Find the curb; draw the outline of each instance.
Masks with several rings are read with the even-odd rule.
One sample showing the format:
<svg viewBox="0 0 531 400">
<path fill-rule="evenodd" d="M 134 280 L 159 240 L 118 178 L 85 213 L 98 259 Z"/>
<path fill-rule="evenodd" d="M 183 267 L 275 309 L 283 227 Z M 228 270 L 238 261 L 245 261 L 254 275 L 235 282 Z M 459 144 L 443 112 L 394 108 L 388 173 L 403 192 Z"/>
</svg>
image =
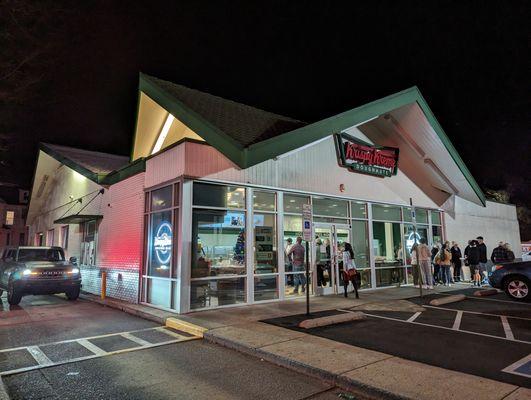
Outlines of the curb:
<svg viewBox="0 0 531 400">
<path fill-rule="evenodd" d="M 204 332 L 203 339 L 208 342 L 219 345 L 260 359 L 311 377 L 319 379 L 329 384 L 354 393 L 361 400 L 374 400 L 378 399 L 391 400 L 412 400 L 410 398 L 395 394 L 379 388 L 367 385 L 361 382 L 315 367 L 292 360 L 288 358 L 276 355 L 257 348 L 251 348 L 232 340 L 215 336 L 211 331 Z"/>
<path fill-rule="evenodd" d="M 8 394 L 6 389 L 5 388 L 5 384 L 4 386 L 1 376 L 0 378 L 0 400 L 9 400 L 10 398 Z"/>
<path fill-rule="evenodd" d="M 166 319 L 165 324 L 168 327 L 173 329 L 182 331 L 198 337 L 203 338 L 208 329 L 191 323 L 186 321 L 171 317 Z"/>
<path fill-rule="evenodd" d="M 122 304 L 108 299 L 104 300 L 101 300 L 85 293 L 81 293 L 79 297 L 84 300 L 99 304 L 102 306 L 107 307 L 113 308 L 138 317 L 163 325 L 165 324 L 166 318 L 161 317 L 148 313 L 142 311 L 134 308 L 129 305 Z"/>
</svg>

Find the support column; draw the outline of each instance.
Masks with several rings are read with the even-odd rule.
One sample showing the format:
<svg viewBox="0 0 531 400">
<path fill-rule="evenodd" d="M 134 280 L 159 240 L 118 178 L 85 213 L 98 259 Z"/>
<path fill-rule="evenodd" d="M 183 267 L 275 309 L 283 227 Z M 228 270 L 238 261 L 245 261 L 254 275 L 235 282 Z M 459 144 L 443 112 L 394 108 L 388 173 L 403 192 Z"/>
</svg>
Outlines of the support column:
<svg viewBox="0 0 531 400">
<path fill-rule="evenodd" d="M 192 246 L 192 204 L 193 182 L 185 179 L 182 184 L 182 202 L 180 208 L 180 235 L 179 240 L 180 244 L 178 252 L 178 267 L 177 274 L 179 291 L 174 295 L 181 300 L 175 304 L 175 308 L 178 313 L 185 313 L 190 311 L 190 285 L 192 256 L 191 252 Z"/>
</svg>

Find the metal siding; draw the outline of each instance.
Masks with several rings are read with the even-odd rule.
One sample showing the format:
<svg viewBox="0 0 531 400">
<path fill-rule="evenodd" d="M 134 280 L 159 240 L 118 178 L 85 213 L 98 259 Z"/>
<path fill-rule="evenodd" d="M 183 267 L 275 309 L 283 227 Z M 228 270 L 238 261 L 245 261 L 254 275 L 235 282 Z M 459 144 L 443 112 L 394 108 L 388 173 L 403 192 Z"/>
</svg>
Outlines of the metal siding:
<svg viewBox="0 0 531 400">
<path fill-rule="evenodd" d="M 185 143 L 182 143 L 151 158 L 146 161 L 145 181 L 144 188 L 149 188 L 164 182 L 169 181 L 183 175 L 185 163 Z"/>
</svg>

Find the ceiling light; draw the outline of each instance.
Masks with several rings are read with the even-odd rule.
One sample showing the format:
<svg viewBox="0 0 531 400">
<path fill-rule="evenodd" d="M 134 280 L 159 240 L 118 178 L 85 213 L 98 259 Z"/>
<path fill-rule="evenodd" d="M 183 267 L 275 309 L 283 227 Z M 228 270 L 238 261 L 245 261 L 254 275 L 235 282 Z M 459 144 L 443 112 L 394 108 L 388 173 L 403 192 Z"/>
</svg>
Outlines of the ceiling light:
<svg viewBox="0 0 531 400">
<path fill-rule="evenodd" d="M 161 149 L 164 142 L 166 138 L 170 128 L 175 118 L 172 114 L 168 113 L 168 115 L 164 124 L 160 132 L 156 142 L 151 153 L 152 154 L 158 153 L 157 152 Z"/>
</svg>

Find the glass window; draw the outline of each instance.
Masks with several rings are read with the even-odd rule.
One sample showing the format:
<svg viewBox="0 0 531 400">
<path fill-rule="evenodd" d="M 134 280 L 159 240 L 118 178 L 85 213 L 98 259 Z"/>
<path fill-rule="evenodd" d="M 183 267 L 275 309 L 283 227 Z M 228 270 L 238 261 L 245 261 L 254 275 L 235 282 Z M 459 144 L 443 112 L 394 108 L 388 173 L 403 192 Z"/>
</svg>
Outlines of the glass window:
<svg viewBox="0 0 531 400">
<path fill-rule="evenodd" d="M 245 278 L 233 278 L 231 279 L 223 279 L 201 280 L 191 281 L 190 286 L 191 295 L 190 300 L 190 305 L 191 309 L 195 309 L 206 308 L 245 303 L 246 299 L 246 295 Z"/>
<path fill-rule="evenodd" d="M 426 224 L 428 223 L 427 210 L 419 208 L 415 208 L 416 216 L 416 222 L 422 224 Z M 412 222 L 411 208 L 403 208 L 404 217 L 404 221 L 408 222 Z"/>
<path fill-rule="evenodd" d="M 152 191 L 151 194 L 151 210 L 154 211 L 165 209 L 172 207 L 172 187 L 171 185 Z"/>
<path fill-rule="evenodd" d="M 222 208 L 245 209 L 245 189 L 240 187 L 225 186 L 202 183 L 195 182 L 193 186 L 193 204 L 197 206 L 217 207 Z"/>
<path fill-rule="evenodd" d="M 392 268 L 382 268 L 376 269 L 376 283 L 377 287 L 397 286 L 399 285 L 406 284 L 406 268 L 402 267 L 396 267 Z"/>
<path fill-rule="evenodd" d="M 270 211 L 274 212 L 276 210 L 275 193 L 271 192 L 257 191 L 253 191 L 253 209 L 260 211 Z"/>
<path fill-rule="evenodd" d="M 220 210 L 209 210 L 195 209 L 193 213 L 192 230 L 192 265 L 191 278 L 198 278 L 233 274 L 242 275 L 246 273 L 245 260 L 245 213 Z"/>
<path fill-rule="evenodd" d="M 443 239 L 442 238 L 442 227 L 440 226 L 432 226 L 432 234 L 433 244 L 442 243 Z"/>
<path fill-rule="evenodd" d="M 354 218 L 367 218 L 366 203 L 353 201 L 352 203 L 351 201 L 351 217 Z"/>
<path fill-rule="evenodd" d="M 292 215 L 284 215 L 284 228 L 283 237 L 284 249 L 286 255 L 290 249 L 296 242 L 297 237 L 302 236 L 302 216 Z M 293 267 L 288 257 L 285 257 L 285 272 L 293 272 Z"/>
<path fill-rule="evenodd" d="M 416 234 L 412 224 L 404 224 L 404 239 L 406 252 L 405 255 L 405 262 L 407 265 L 411 265 L 411 250 L 416 241 L 418 245 L 423 237 L 428 244 L 428 228 L 424 226 L 417 226 Z"/>
<path fill-rule="evenodd" d="M 436 211 L 431 211 L 431 214 L 432 224 L 437 225 L 441 225 L 441 217 L 440 212 Z"/>
<path fill-rule="evenodd" d="M 308 200 L 309 198 L 305 196 L 300 196 L 294 195 L 284 194 L 284 212 L 289 213 L 302 213 L 302 208 L 303 204 L 308 204 Z"/>
<path fill-rule="evenodd" d="M 401 221 L 401 211 L 400 207 L 390 206 L 391 205 L 386 205 L 372 204 L 372 216 L 374 220 L 395 221 Z"/>
<path fill-rule="evenodd" d="M 316 215 L 337 217 L 341 217 L 348 218 L 348 201 L 336 199 L 330 199 L 319 197 L 313 197 L 313 214 Z"/>
<path fill-rule="evenodd" d="M 354 250 L 355 256 L 355 264 L 358 269 L 370 268 L 369 257 L 369 245 L 367 225 L 367 221 L 352 221 L 352 245 Z M 370 278 L 369 281 L 370 284 Z"/>
<path fill-rule="evenodd" d="M 345 219 L 341 219 L 329 217 L 314 217 L 313 220 L 315 222 L 333 223 L 338 224 L 343 224 L 347 225 L 349 224 L 349 220 Z"/>
<path fill-rule="evenodd" d="M 162 277 L 169 278 L 172 264 L 173 237 L 172 220 L 172 211 L 168 210 L 151 214 L 149 241 L 149 262 L 147 271 L 147 275 L 157 277 Z"/>
<path fill-rule="evenodd" d="M 13 225 L 14 223 L 14 219 L 15 215 L 14 211 L 6 211 L 5 224 L 8 225 Z"/>
<path fill-rule="evenodd" d="M 253 217 L 254 237 L 254 270 L 255 274 L 275 273 L 278 272 L 277 264 L 276 227 L 275 214 L 261 214 L 255 213 Z"/>
<path fill-rule="evenodd" d="M 373 242 L 376 268 L 384 268 L 392 266 L 402 265 L 403 261 L 402 237 L 399 223 L 381 222 L 373 222 Z"/>
<path fill-rule="evenodd" d="M 278 288 L 278 275 L 270 276 L 256 276 L 254 279 L 254 301 L 260 301 L 278 299 L 279 295 Z"/>
</svg>

